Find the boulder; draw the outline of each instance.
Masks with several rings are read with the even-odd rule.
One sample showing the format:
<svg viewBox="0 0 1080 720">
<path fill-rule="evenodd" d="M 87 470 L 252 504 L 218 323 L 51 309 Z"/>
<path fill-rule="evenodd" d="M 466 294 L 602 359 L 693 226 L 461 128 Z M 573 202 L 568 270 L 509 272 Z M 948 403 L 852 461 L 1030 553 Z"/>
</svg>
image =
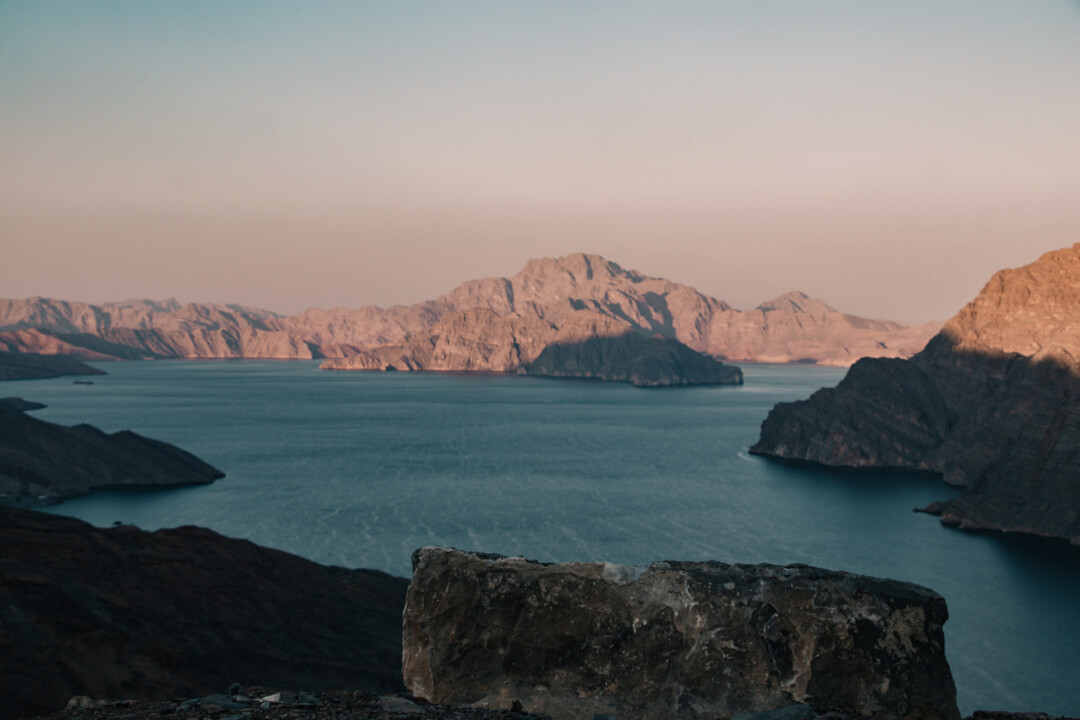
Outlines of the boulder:
<svg viewBox="0 0 1080 720">
<path fill-rule="evenodd" d="M 432 702 L 508 708 L 517 700 L 528 711 L 549 714 L 558 720 L 611 714 L 619 718 L 725 718 L 803 704 L 820 713 L 835 711 L 861 717 L 902 717 L 927 701 L 949 720 L 959 719 L 953 680 L 945 657 L 942 627 L 948 615 L 944 598 L 917 585 L 803 566 L 740 565 L 717 562 L 657 562 L 642 568 L 599 563 L 547 564 L 427 546 L 413 554 L 414 575 L 406 599 L 403 639 L 403 678 L 409 691 Z"/>
</svg>

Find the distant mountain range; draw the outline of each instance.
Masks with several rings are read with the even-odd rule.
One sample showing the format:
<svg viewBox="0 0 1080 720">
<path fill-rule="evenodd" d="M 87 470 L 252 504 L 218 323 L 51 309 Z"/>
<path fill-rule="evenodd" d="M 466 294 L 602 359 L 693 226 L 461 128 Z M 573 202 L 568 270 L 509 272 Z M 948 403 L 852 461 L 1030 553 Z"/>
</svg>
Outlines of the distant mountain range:
<svg viewBox="0 0 1080 720">
<path fill-rule="evenodd" d="M 599 256 L 578 253 L 559 258 L 533 259 L 512 278 L 488 278 L 471 281 L 436 299 L 409 306 L 330 310 L 312 309 L 291 317 L 240 305 L 186 304 L 138 300 L 97 305 L 42 298 L 0 301 L 0 351 L 70 355 L 86 360 L 129 358 L 329 358 L 324 367 L 340 369 L 396 369 L 513 371 L 535 360 L 548 345 L 632 333 L 675 340 L 718 359 L 758 362 L 798 362 L 845 366 L 862 357 L 909 357 L 920 350 L 941 325 L 912 326 L 848 315 L 800 292 L 791 292 L 744 312 L 688 286 L 628 270 Z"/>
</svg>

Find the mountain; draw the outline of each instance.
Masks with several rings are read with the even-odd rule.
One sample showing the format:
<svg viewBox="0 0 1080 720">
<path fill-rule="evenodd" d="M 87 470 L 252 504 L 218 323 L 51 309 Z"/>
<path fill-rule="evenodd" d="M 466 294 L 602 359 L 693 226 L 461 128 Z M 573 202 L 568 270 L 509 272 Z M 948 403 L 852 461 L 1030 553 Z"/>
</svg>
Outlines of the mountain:
<svg viewBox="0 0 1080 720">
<path fill-rule="evenodd" d="M 76 519 L 0 506 L 0 605 L 3 609 L 0 656 L 0 719 L 31 717 L 59 711 L 73 695 L 146 701 L 170 697 L 187 698 L 221 692 L 232 683 L 268 683 L 293 690 L 342 689 L 390 692 L 403 690 L 400 670 L 402 613 L 408 581 L 373 571 L 324 566 L 281 552 L 191 526 L 146 533 L 129 525 L 100 530 Z"/>
<path fill-rule="evenodd" d="M 869 359 L 856 363 L 836 388 L 820 390 L 805 401 L 777 404 L 763 424 L 760 438 L 751 453 L 839 466 L 911 468 L 940 474 L 946 482 L 964 488 L 963 496 L 928 508 L 941 514 L 943 522 L 966 528 L 1012 531 L 1064 538 L 1080 545 L 1080 248 L 1080 244 L 1046 254 L 1026 267 L 997 272 L 975 299 L 950 320 L 924 350 L 909 360 Z"/>
<path fill-rule="evenodd" d="M 744 313 L 691 287 L 626 269 L 601 257 L 579 253 L 563 257 L 530 260 L 522 271 L 510 278 L 490 278 L 469 282 L 431 303 L 432 308 L 444 309 L 438 321 L 428 329 L 414 330 L 399 342 L 376 348 L 366 348 L 324 366 L 333 368 L 372 369 L 393 366 L 398 369 L 467 369 L 463 363 L 447 365 L 447 356 L 468 354 L 472 365 L 478 360 L 467 352 L 473 337 L 466 332 L 459 349 L 451 326 L 473 328 L 484 324 L 485 343 L 495 341 L 507 347 L 518 345 L 520 351 L 493 364 L 486 355 L 478 361 L 484 370 L 513 370 L 512 362 L 529 363 L 569 324 L 596 322 L 591 316 L 600 316 L 610 323 L 610 331 L 599 336 L 622 334 L 628 330 L 677 340 L 694 350 L 727 360 L 771 362 L 806 362 L 845 366 L 864 356 L 910 356 L 922 348 L 938 326 L 934 324 L 910 327 L 894 322 L 864 319 L 840 313 L 821 301 L 794 291 Z M 432 344 L 445 348 L 443 356 L 430 366 Z M 478 307 L 490 312 L 483 320 L 465 315 Z M 538 349 L 534 351 L 521 346 L 524 332 Z M 461 316 L 458 320 L 447 320 L 448 314 Z M 577 313 L 592 313 L 582 320 Z"/>
<path fill-rule="evenodd" d="M 533 259 L 514 277 L 472 280 L 436 299 L 405 307 L 311 310 L 289 317 L 243 306 L 186 304 L 143 300 L 97 305 L 40 298 L 0 301 L 0 348 L 30 352 L 61 352 L 92 360 L 108 357 L 189 358 L 331 358 L 330 368 L 383 369 L 392 365 L 400 369 L 512 371 L 534 359 L 566 325 L 586 325 L 601 316 L 617 335 L 627 331 L 677 340 L 692 349 L 721 359 L 770 362 L 810 362 L 845 366 L 862 356 L 910 356 L 919 350 L 938 327 L 905 325 L 847 315 L 801 293 L 790 293 L 744 313 L 689 286 L 626 269 L 599 256 L 579 253 L 559 258 Z"/>
<path fill-rule="evenodd" d="M 132 486 L 136 487 L 182 485 L 208 483 L 225 475 L 189 453 L 170 444 L 147 438 L 130 431 L 108 434 L 90 425 L 64 426 L 39 420 L 17 410 L 14 404 L 0 401 L 0 504 L 39 505 L 85 494 L 95 487 Z"/>
<path fill-rule="evenodd" d="M 0 343 L 12 349 L 46 352 L 54 345 L 61 352 L 92 360 L 107 356 L 114 358 L 224 358 L 232 357 L 311 358 L 312 348 L 275 325 L 281 317 L 268 311 L 233 305 L 181 305 L 174 300 L 159 303 L 145 300 L 97 305 L 40 298 L 25 300 L 0 300 Z M 31 336 L 35 345 L 19 345 Z M 37 331 L 34 336 L 20 335 L 20 331 Z M 70 346 L 81 348 L 86 352 L 73 351 Z"/>
</svg>

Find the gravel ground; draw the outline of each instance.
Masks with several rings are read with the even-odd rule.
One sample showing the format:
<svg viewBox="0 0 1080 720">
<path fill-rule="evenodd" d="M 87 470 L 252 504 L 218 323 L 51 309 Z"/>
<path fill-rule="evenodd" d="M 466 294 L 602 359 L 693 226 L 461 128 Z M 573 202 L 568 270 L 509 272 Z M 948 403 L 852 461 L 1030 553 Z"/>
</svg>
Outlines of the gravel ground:
<svg viewBox="0 0 1080 720">
<path fill-rule="evenodd" d="M 63 711 L 45 716 L 41 720 L 360 720 L 377 718 L 383 720 L 552 720 L 549 716 L 530 713 L 515 709 L 505 710 L 441 706 L 403 695 L 380 695 L 353 691 L 285 692 L 259 686 L 241 687 L 235 684 L 224 693 L 175 701 L 152 702 L 95 700 L 84 696 L 73 697 Z M 1051 717 L 1044 713 L 1015 713 L 976 711 L 968 720 L 1078 720 L 1077 718 Z M 743 720 L 797 720 L 801 715 L 790 711 L 806 706 L 794 706 L 782 710 L 743 716 Z M 935 712 L 923 714 L 917 711 L 906 720 L 934 720 Z M 830 713 L 819 718 L 837 720 L 844 717 L 838 713 Z M 603 714 L 592 720 L 626 720 Z"/>
<path fill-rule="evenodd" d="M 419 699 L 396 695 L 383 695 L 346 691 L 330 691 L 291 693 L 255 686 L 241 689 L 235 686 L 225 693 L 176 701 L 151 702 L 94 700 L 83 696 L 72 698 L 65 710 L 44 717 L 50 720 L 334 720 L 378 718 L 395 718 L 415 720 L 551 720 L 548 716 L 510 710 L 492 710 L 467 707 L 454 708 L 431 704 Z"/>
</svg>

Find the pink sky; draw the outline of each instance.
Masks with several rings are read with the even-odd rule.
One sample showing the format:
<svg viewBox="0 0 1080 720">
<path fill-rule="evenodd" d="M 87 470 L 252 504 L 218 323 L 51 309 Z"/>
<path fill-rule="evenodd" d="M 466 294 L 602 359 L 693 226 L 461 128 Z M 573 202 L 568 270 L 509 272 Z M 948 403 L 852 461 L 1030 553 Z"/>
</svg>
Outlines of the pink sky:
<svg viewBox="0 0 1080 720">
<path fill-rule="evenodd" d="M 1029 263 L 1043 252 L 1080 241 L 1080 18 L 1075 2 L 594 3 L 93 3 L 40 1 L 0 3 L 0 297 L 46 296 L 93 301 L 142 297 L 252 304 L 291 314 L 308 307 L 385 305 L 430 299 L 475 276 L 512 275 L 531 257 L 590 251 L 645 273 L 671 278 L 746 309 L 790 289 L 801 289 L 851 313 L 914 322 L 948 318 L 978 291 L 995 269 Z"/>
</svg>

